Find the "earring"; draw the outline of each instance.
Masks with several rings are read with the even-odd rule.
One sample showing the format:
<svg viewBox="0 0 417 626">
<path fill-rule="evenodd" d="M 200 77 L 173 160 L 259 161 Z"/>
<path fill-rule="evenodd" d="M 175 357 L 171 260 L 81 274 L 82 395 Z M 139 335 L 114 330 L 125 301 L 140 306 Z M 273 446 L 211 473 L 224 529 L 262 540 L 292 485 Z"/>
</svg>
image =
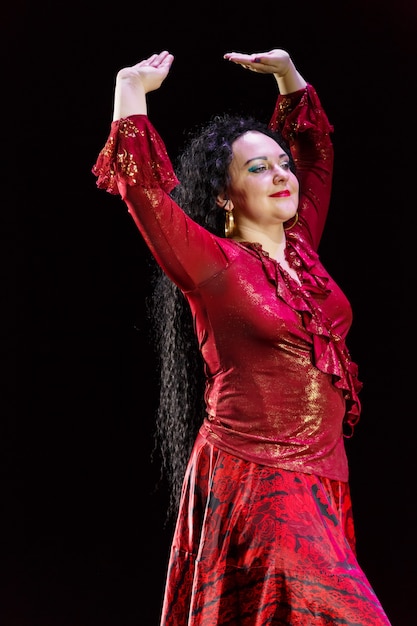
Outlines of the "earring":
<svg viewBox="0 0 417 626">
<path fill-rule="evenodd" d="M 299 217 L 298 211 L 297 211 L 294 217 L 294 219 L 292 223 L 288 226 L 283 228 L 286 231 L 290 230 L 297 224 Z"/>
<path fill-rule="evenodd" d="M 228 239 L 229 238 L 233 236 L 234 228 L 234 223 L 233 208 L 229 210 L 225 209 L 226 213 L 225 218 L 225 235 Z M 227 206 L 228 200 L 224 206 L 224 208 Z"/>
</svg>

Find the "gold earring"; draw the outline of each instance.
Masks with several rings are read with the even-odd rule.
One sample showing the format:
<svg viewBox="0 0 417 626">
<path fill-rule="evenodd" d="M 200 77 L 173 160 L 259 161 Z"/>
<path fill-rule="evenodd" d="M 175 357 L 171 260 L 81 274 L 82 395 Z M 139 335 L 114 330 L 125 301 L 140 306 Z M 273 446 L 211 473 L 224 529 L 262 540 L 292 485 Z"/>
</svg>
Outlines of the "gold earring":
<svg viewBox="0 0 417 626">
<path fill-rule="evenodd" d="M 283 228 L 287 231 L 290 230 L 297 224 L 299 217 L 298 211 L 297 211 L 294 217 L 294 220 L 291 225 Z"/>
<path fill-rule="evenodd" d="M 234 228 L 234 222 L 233 209 L 230 210 L 226 210 L 225 223 L 225 235 L 228 239 L 229 238 L 233 236 Z"/>
</svg>

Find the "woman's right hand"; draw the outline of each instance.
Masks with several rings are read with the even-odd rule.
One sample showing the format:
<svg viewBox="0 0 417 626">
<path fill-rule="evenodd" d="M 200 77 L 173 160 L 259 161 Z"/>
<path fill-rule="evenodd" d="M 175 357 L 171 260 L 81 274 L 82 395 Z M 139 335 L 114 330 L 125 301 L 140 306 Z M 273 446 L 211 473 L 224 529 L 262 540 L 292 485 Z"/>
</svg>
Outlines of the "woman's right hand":
<svg viewBox="0 0 417 626">
<path fill-rule="evenodd" d="M 174 57 L 167 51 L 163 51 L 152 55 L 148 58 L 141 61 L 135 65 L 121 69 L 117 74 L 115 92 L 113 120 L 137 114 L 147 114 L 146 94 L 159 88 L 169 73 Z"/>
<path fill-rule="evenodd" d="M 174 58 L 168 51 L 164 51 L 158 54 L 154 54 L 133 66 L 124 68 L 119 71 L 117 75 L 117 81 L 128 81 L 134 85 L 136 83 L 141 83 L 145 93 L 158 89 L 168 74 Z"/>
</svg>

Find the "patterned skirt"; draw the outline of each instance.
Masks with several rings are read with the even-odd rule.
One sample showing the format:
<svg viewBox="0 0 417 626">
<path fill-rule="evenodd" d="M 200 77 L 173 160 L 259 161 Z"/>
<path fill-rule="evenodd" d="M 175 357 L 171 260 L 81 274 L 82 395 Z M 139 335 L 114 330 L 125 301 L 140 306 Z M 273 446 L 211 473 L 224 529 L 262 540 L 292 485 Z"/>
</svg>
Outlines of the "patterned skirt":
<svg viewBox="0 0 417 626">
<path fill-rule="evenodd" d="M 348 484 L 307 474 L 273 468 L 246 461 L 219 450 L 199 436 L 196 441 L 186 473 L 179 513 L 171 548 L 161 622 L 161 626 L 320 626 L 334 625 L 365 626 L 390 626 L 389 621 L 356 558 L 354 525 Z"/>
</svg>

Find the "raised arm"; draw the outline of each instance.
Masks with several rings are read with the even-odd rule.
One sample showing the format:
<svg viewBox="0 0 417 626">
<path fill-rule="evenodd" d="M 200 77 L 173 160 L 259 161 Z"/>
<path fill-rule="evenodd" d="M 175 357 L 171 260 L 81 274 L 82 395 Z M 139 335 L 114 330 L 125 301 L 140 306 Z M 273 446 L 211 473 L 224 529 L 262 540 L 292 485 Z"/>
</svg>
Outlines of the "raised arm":
<svg viewBox="0 0 417 626">
<path fill-rule="evenodd" d="M 280 131 L 290 148 L 297 168 L 297 175 L 300 182 L 300 197 L 299 224 L 308 230 L 312 245 L 317 250 L 323 232 L 329 206 L 332 184 L 333 162 L 333 148 L 330 136 L 333 130 L 313 86 L 307 83 L 295 66 L 289 54 L 281 49 L 274 49 L 268 52 L 251 54 L 227 53 L 225 58 L 249 70 L 263 74 L 272 74 L 277 82 L 279 93 L 275 109 L 270 122 L 270 128 Z"/>
<path fill-rule="evenodd" d="M 158 54 L 154 54 L 133 66 L 124 68 L 119 71 L 116 78 L 114 100 L 113 121 L 133 115 L 141 114 L 146 115 L 147 109 L 146 94 L 159 88 L 168 74 L 174 58 L 169 52 L 164 51 Z"/>
<path fill-rule="evenodd" d="M 274 49 L 268 52 L 262 53 L 244 54 L 233 52 L 225 54 L 224 58 L 245 68 L 258 73 L 269 74 L 273 74 L 277 82 L 279 91 L 283 95 L 295 92 L 306 87 L 306 82 L 295 66 L 289 54 L 285 50 L 279 49 Z"/>
<path fill-rule="evenodd" d="M 222 268 L 226 262 L 225 256 L 210 233 L 191 219 L 174 201 L 169 194 L 178 182 L 163 141 L 147 116 L 146 94 L 159 88 L 169 72 L 174 56 L 165 51 L 153 55 L 131 67 L 126 67 L 118 72 L 115 86 L 113 119 L 109 136 L 92 170 L 97 177 L 97 186 L 111 193 L 120 195 L 154 257 L 166 274 L 183 290 L 191 290 L 201 281 L 206 279 L 210 272 L 215 272 Z"/>
</svg>

